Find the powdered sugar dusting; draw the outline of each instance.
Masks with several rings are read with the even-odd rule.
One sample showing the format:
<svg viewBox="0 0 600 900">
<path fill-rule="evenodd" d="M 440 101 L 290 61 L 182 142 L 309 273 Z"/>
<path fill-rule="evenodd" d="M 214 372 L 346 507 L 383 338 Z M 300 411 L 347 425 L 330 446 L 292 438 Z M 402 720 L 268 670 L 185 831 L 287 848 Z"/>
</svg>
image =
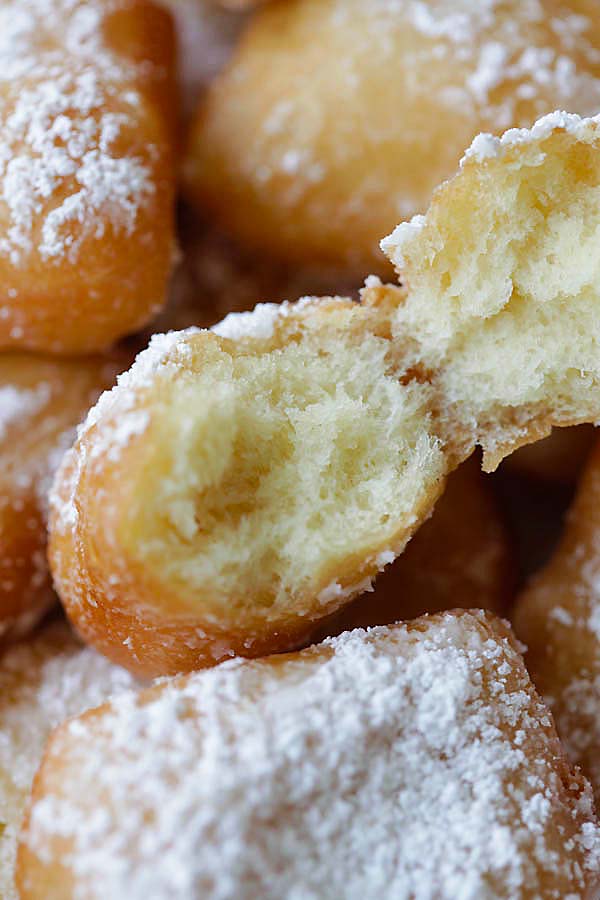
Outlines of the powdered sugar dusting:
<svg viewBox="0 0 600 900">
<path fill-rule="evenodd" d="M 83 2 L 79 0 L 12 0 L 0 10 L 0 79 L 3 85 L 0 107 L 0 205 L 4 207 L 8 219 L 0 244 L 0 252 L 15 265 L 22 265 L 34 253 L 47 263 L 66 257 L 75 263 L 83 240 L 90 236 L 101 238 L 109 226 L 116 233 L 131 234 L 139 211 L 155 190 L 144 160 L 123 154 L 118 144 L 123 128 L 135 124 L 140 97 L 134 86 L 135 68 L 112 51 L 103 37 L 103 27 L 109 15 L 121 5 L 117 0 Z"/>
<path fill-rule="evenodd" d="M 272 337 L 277 320 L 284 316 L 285 304 L 263 303 L 258 305 L 250 312 L 230 313 L 220 322 L 212 326 L 211 330 L 219 336 L 234 340 L 250 336 L 261 339 L 267 339 Z"/>
<path fill-rule="evenodd" d="M 4 900 L 17 900 L 13 881 L 14 861 L 18 831 L 24 807 L 33 776 L 40 761 L 46 740 L 52 729 L 67 718 L 102 702 L 115 692 L 132 687 L 135 682 L 129 674 L 78 642 L 64 623 L 56 623 L 27 643 L 13 647 L 5 653 L 0 661 L 0 823 L 3 827 L 0 831 L 0 894 Z"/>
<path fill-rule="evenodd" d="M 189 898 L 321 897 L 468 900 L 532 895 L 582 897 L 599 867 L 600 836 L 587 791 L 574 780 L 567 794 L 557 762 L 561 754 L 545 707 L 534 694 L 520 657 L 511 643 L 490 627 L 483 614 L 445 615 L 402 626 L 347 633 L 284 664 L 233 661 L 163 686 L 159 693 L 118 698 L 101 717 L 73 721 L 56 741 L 49 763 L 65 773 L 61 792 L 40 797 L 33 809 L 28 845 L 46 860 L 52 837 L 59 834 L 73 845 L 66 860 L 76 875 L 76 897 Z"/>
<path fill-rule="evenodd" d="M 395 267 L 401 270 L 405 262 L 404 260 L 403 249 L 406 244 L 410 242 L 418 235 L 425 225 L 425 216 L 421 215 L 416 215 L 409 221 L 399 223 L 391 234 L 383 239 L 380 244 L 382 250 Z"/>
<path fill-rule="evenodd" d="M 564 131 L 572 135 L 578 140 L 591 140 L 600 138 L 600 115 L 589 118 L 585 118 L 562 111 L 556 111 L 539 119 L 531 128 L 509 129 L 500 137 L 496 137 L 490 134 L 480 134 L 474 140 L 461 161 L 461 165 L 471 158 L 481 162 L 491 158 L 501 157 L 506 151 L 518 145 L 531 144 L 545 140 L 557 131 Z"/>
<path fill-rule="evenodd" d="M 33 416 L 43 409 L 49 402 L 52 392 L 48 384 L 42 383 L 33 388 L 21 388 L 10 384 L 0 385 L 0 441 L 5 440 L 10 427 L 24 417 Z"/>
<path fill-rule="evenodd" d="M 327 298 L 311 296 L 304 296 L 293 302 L 285 301 L 278 303 L 259 303 L 250 311 L 230 313 L 221 321 L 212 326 L 210 330 L 217 335 L 233 340 L 248 338 L 267 340 L 274 336 L 277 324 L 311 307 L 316 308 L 325 304 L 329 298 L 334 301 L 346 299 L 341 297 Z"/>
</svg>

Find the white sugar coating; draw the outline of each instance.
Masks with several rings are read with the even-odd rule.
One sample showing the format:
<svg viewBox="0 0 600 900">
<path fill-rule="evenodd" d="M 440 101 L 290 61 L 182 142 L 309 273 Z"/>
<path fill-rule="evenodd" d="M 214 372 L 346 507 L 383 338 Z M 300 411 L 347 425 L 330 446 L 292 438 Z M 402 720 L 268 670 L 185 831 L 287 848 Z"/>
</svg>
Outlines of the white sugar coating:
<svg viewBox="0 0 600 900">
<path fill-rule="evenodd" d="M 0 241 L 0 253 L 17 266 L 24 265 L 32 254 L 38 254 L 46 264 L 65 258 L 75 264 L 83 240 L 89 237 L 101 238 L 108 227 L 125 236 L 134 230 L 138 211 L 155 190 L 146 164 L 134 155 L 124 155 L 119 140 L 123 127 L 135 124 L 140 98 L 132 83 L 136 68 L 110 49 L 103 36 L 103 28 L 110 14 L 122 5 L 115 0 L 14 0 L 4 3 L 0 11 L 0 204 L 7 219 Z"/>
<path fill-rule="evenodd" d="M 284 314 L 285 305 L 273 303 L 259 303 L 253 310 L 248 312 L 230 313 L 220 322 L 212 326 L 211 330 L 220 336 L 233 340 L 245 337 L 255 337 L 261 339 L 269 339 L 273 334 L 276 323 Z"/>
<path fill-rule="evenodd" d="M 40 762 L 46 741 L 52 729 L 66 719 L 102 702 L 114 693 L 132 687 L 135 681 L 126 671 L 110 663 L 94 651 L 80 645 L 66 624 L 61 622 L 50 625 L 26 643 L 14 646 L 0 657 L 0 895 L 3 900 L 17 900 L 13 879 L 15 851 L 21 818 L 33 776 Z"/>
<path fill-rule="evenodd" d="M 591 782 L 598 800 L 600 796 L 600 555 L 593 539 L 593 526 L 588 524 L 588 540 L 575 546 L 566 560 L 562 557 L 568 576 L 559 580 L 551 567 L 538 585 L 534 582 L 532 590 L 544 603 L 548 624 L 540 644 L 544 643 L 543 652 L 549 650 L 556 661 L 545 674 L 543 687 L 545 698 L 553 712 L 561 739 L 573 763 L 580 765 Z M 600 489 L 599 477 L 590 471 L 586 476 L 585 488 L 594 497 Z M 534 651 L 539 654 L 541 647 L 537 646 Z"/>
<path fill-rule="evenodd" d="M 255 338 L 261 340 L 267 340 L 273 336 L 277 323 L 290 316 L 311 306 L 317 306 L 323 303 L 324 298 L 305 296 L 294 302 L 284 301 L 280 303 L 259 303 L 250 311 L 230 313 L 221 321 L 212 326 L 210 330 L 217 335 L 233 340 L 237 340 L 245 338 Z"/>
<path fill-rule="evenodd" d="M 400 269 L 404 264 L 404 259 L 402 254 L 402 250 L 405 245 L 418 235 L 424 226 L 425 222 L 425 216 L 420 214 L 415 216 L 409 221 L 399 223 L 391 234 L 381 240 L 380 245 L 382 250 L 394 265 L 395 267 Z"/>
<path fill-rule="evenodd" d="M 521 99 L 533 99 L 551 85 L 556 96 L 582 102 L 591 109 L 596 104 L 600 88 L 600 80 L 578 70 L 569 55 L 576 47 L 590 65 L 600 62 L 600 50 L 588 37 L 593 23 L 584 15 L 572 14 L 567 5 L 548 22 L 559 46 L 531 46 L 526 30 L 549 19 L 548 9 L 542 0 L 521 0 L 512 11 L 506 11 L 506 4 L 495 0 L 427 0 L 380 0 L 374 7 L 385 7 L 391 15 L 403 12 L 412 26 L 423 36 L 439 42 L 442 57 L 448 53 L 447 44 L 451 46 L 450 54 L 456 59 L 465 63 L 468 71 L 463 90 L 454 89 L 442 94 L 441 100 L 450 104 L 466 104 L 483 109 L 491 106 L 499 128 L 506 127 L 514 118 L 516 106 Z M 514 82 L 511 95 L 496 102 L 492 94 L 500 85 Z"/>
<path fill-rule="evenodd" d="M 126 897 L 130 900 L 209 898 L 360 898 L 364 900 L 480 900 L 484 898 L 581 898 L 600 869 L 600 833 L 592 811 L 588 785 L 582 792 L 560 765 L 560 751 L 546 707 L 534 694 L 520 655 L 502 630 L 495 630 L 483 613 L 431 617 L 415 625 L 352 631 L 284 662 L 236 661 L 163 685 L 159 693 L 122 695 L 99 716 L 73 720 L 59 736 L 47 761 L 54 789 L 34 804 L 27 842 L 43 862 L 55 835 L 70 842 L 66 861 L 76 876 L 73 898 Z"/>
<path fill-rule="evenodd" d="M 566 3 L 555 18 L 550 18 L 547 6 L 542 0 L 524 0 L 511 4 L 494 0 L 370 0 L 360 6 L 368 20 L 364 33 L 364 40 L 376 38 L 381 42 L 380 52 L 387 56 L 394 53 L 393 29 L 411 27 L 421 36 L 438 45 L 432 59 L 447 59 L 464 64 L 466 74 L 464 85 L 441 93 L 439 99 L 442 105 L 492 111 L 500 129 L 514 121 L 515 108 L 521 99 L 533 99 L 551 86 L 556 96 L 581 102 L 591 109 L 600 97 L 600 80 L 578 69 L 568 55 L 576 49 L 591 66 L 600 63 L 600 50 L 589 36 L 594 23 L 586 15 L 574 15 Z M 548 22 L 557 46 L 531 46 L 531 34 L 528 29 Z M 338 26 L 343 26 L 354 14 L 353 4 L 339 0 L 332 4 L 331 17 Z M 494 90 L 504 83 L 513 83 L 511 95 L 495 99 Z M 417 61 L 422 50 L 416 48 L 414 52 Z"/>
<path fill-rule="evenodd" d="M 34 388 L 23 388 L 10 384 L 0 385 L 0 442 L 6 438 L 10 426 L 22 419 L 40 412 L 49 401 L 52 393 L 49 384 L 42 383 Z"/>
<path fill-rule="evenodd" d="M 583 118 L 577 115 L 557 110 L 537 120 L 531 128 L 514 128 L 507 131 L 500 137 L 496 137 L 490 134 L 481 134 L 476 137 L 465 153 L 461 165 L 471 158 L 481 161 L 490 158 L 499 158 L 516 145 L 533 143 L 547 139 L 556 131 L 564 131 L 575 136 L 578 140 L 583 139 L 588 132 L 595 130 L 600 122 L 600 115 L 588 118 Z"/>
</svg>

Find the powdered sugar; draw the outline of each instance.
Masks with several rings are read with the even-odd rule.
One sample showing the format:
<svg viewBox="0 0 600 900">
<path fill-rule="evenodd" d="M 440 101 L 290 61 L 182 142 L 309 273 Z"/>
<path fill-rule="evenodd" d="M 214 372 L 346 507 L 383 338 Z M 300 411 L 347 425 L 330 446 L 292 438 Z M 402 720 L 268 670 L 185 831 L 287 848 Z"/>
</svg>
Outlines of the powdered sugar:
<svg viewBox="0 0 600 900">
<path fill-rule="evenodd" d="M 472 900 L 533 895 L 582 897 L 589 882 L 586 871 L 598 873 L 600 839 L 587 792 L 566 795 L 557 763 L 558 746 L 545 707 L 536 699 L 518 653 L 480 614 L 423 619 L 418 626 L 351 632 L 282 664 L 235 661 L 163 686 L 158 693 L 117 699 L 101 717 L 73 721 L 57 742 L 47 764 L 64 772 L 62 788 L 37 800 L 27 841 L 42 860 L 49 859 L 51 839 L 58 834 L 73 846 L 66 860 L 77 877 L 74 897 L 187 898 L 320 897 Z"/>
<path fill-rule="evenodd" d="M 564 131 L 572 135 L 578 140 L 589 140 L 598 139 L 600 132 L 600 115 L 590 118 L 582 118 L 577 115 L 560 111 L 556 111 L 541 118 L 529 129 L 509 129 L 500 137 L 496 137 L 490 134 L 480 134 L 473 141 L 462 160 L 461 165 L 472 158 L 481 162 L 487 159 L 500 157 L 511 148 L 521 144 L 532 144 L 546 139 L 557 131 Z"/>
<path fill-rule="evenodd" d="M 396 268 L 401 270 L 404 265 L 403 247 L 414 239 L 421 231 L 425 224 L 425 215 L 416 215 L 409 221 L 400 223 L 389 236 L 385 237 L 380 244 L 381 248 Z"/>
<path fill-rule="evenodd" d="M 52 393 L 50 386 L 42 382 L 34 388 L 23 388 L 10 384 L 0 385 L 0 442 L 6 439 L 10 427 L 24 417 L 33 416 L 43 409 L 49 401 Z"/>
<path fill-rule="evenodd" d="M 0 253 L 19 266 L 34 252 L 46 263 L 65 257 L 75 263 L 83 240 L 89 236 L 102 237 L 107 227 L 126 235 L 134 229 L 139 208 L 144 205 L 155 189 L 144 161 L 134 155 L 123 154 L 118 142 L 124 127 L 132 128 L 141 99 L 131 82 L 136 69 L 114 53 L 103 38 L 103 27 L 109 15 L 120 6 L 117 2 L 66 0 L 15 0 L 4 5 L 0 15 L 0 79 L 3 84 L 0 100 L 0 202 L 9 218 L 0 243 Z"/>
<path fill-rule="evenodd" d="M 0 894 L 4 900 L 17 898 L 13 883 L 14 857 L 22 813 L 34 773 L 39 764 L 47 737 L 52 729 L 67 718 L 101 702 L 113 693 L 133 686 L 134 681 L 128 673 L 107 661 L 92 650 L 82 647 L 64 623 L 56 623 L 27 643 L 7 650 L 0 661 L 0 826 Z"/>
<path fill-rule="evenodd" d="M 260 303 L 252 311 L 228 314 L 222 321 L 212 326 L 211 330 L 220 336 L 233 340 L 245 337 L 251 337 L 265 339 L 272 337 L 276 323 L 284 315 L 285 304 L 267 303 Z"/>
<path fill-rule="evenodd" d="M 250 311 L 244 312 L 230 313 L 220 322 L 211 327 L 211 331 L 219 336 L 234 340 L 246 338 L 252 338 L 260 340 L 267 340 L 274 336 L 277 324 L 290 317 L 312 306 L 316 307 L 324 302 L 323 298 L 305 296 L 292 303 L 287 301 L 279 303 L 259 303 Z"/>
</svg>

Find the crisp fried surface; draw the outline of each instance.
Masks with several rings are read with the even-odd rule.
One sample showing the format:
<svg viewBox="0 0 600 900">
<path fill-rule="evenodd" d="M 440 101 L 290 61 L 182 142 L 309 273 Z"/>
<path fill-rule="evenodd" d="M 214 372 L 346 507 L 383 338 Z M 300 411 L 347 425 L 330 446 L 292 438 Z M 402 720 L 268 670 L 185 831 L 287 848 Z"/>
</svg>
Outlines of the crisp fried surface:
<svg viewBox="0 0 600 900">
<path fill-rule="evenodd" d="M 483 897 L 517 900 L 582 896 L 597 882 L 600 832 L 592 811 L 590 786 L 568 768 L 547 709 L 533 690 L 521 658 L 505 626 L 480 612 L 429 617 L 404 626 L 351 632 L 301 653 L 257 661 L 238 661 L 166 683 L 141 694 L 122 697 L 65 725 L 54 734 L 35 782 L 32 805 L 19 855 L 18 882 L 23 900 L 119 897 L 182 900 L 192 897 L 276 898 L 297 895 L 346 898 Z"/>
<path fill-rule="evenodd" d="M 425 211 L 435 187 L 455 172 L 464 149 L 480 131 L 500 132 L 513 126 L 530 126 L 537 118 L 559 108 L 590 116 L 600 109 L 600 28 L 595 0 L 509 0 L 500 4 L 467 0 L 397 0 L 294 0 L 269 5 L 253 17 L 227 71 L 210 89 L 207 100 L 200 105 L 189 146 L 186 172 L 189 192 L 203 215 L 207 207 L 239 239 L 257 252 L 301 264 L 332 263 L 361 276 L 367 271 L 389 274 L 377 242 L 401 220 Z"/>
<path fill-rule="evenodd" d="M 3 236 L 0 245 L 0 348 L 23 347 L 48 352 L 80 353 L 102 349 L 147 321 L 162 306 L 173 255 L 173 149 L 176 111 L 172 30 L 168 14 L 145 0 L 24 0 L 4 3 L 1 11 L 0 66 L 0 224 Z"/>
<path fill-rule="evenodd" d="M 580 481 L 576 497 L 567 519 L 561 543 L 547 565 L 532 580 L 517 602 L 514 618 L 516 630 L 528 646 L 527 662 L 537 686 L 547 698 L 553 710 L 559 732 L 573 761 L 581 765 L 593 784 L 596 795 L 600 795 L 600 523 L 600 445 L 596 444 Z"/>
</svg>

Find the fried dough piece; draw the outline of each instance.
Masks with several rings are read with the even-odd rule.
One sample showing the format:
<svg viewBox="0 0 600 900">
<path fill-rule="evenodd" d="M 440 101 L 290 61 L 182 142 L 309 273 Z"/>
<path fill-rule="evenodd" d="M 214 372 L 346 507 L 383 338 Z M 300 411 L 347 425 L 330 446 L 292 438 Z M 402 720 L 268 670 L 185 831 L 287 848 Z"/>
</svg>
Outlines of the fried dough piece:
<svg viewBox="0 0 600 900">
<path fill-rule="evenodd" d="M 172 900 L 308 896 L 406 900 L 415 897 L 453 900 L 457 897 L 523 900 L 584 896 L 596 886 L 600 868 L 600 831 L 594 815 L 589 784 L 567 764 L 548 711 L 534 690 L 510 632 L 502 622 L 479 612 L 423 618 L 407 625 L 351 632 L 300 653 L 257 661 L 227 662 L 215 669 L 169 681 L 142 693 L 125 695 L 66 724 L 53 734 L 34 784 L 32 803 L 18 856 L 18 883 L 22 900 L 68 900 L 72 897 Z"/>
<path fill-rule="evenodd" d="M 412 534 L 430 514 L 448 473 L 481 444 L 488 470 L 517 447 L 545 435 L 553 426 L 600 420 L 600 378 L 597 274 L 600 270 L 600 123 L 559 114 L 539 122 L 532 131 L 478 139 L 458 176 L 438 192 L 427 217 L 400 227 L 384 244 L 396 263 L 404 258 L 408 292 L 371 280 L 360 305 L 340 298 L 259 307 L 252 313 L 229 316 L 211 331 L 189 331 L 156 338 L 115 390 L 93 409 L 56 482 L 50 553 L 55 582 L 68 613 L 84 637 L 117 662 L 143 674 L 171 674 L 213 664 L 233 654 L 256 656 L 300 646 L 325 619 L 367 589 L 375 575 L 400 554 Z"/>
<path fill-rule="evenodd" d="M 600 444 L 596 443 L 579 485 L 576 497 L 567 519 L 561 543 L 545 568 L 534 577 L 517 602 L 514 619 L 517 632 L 528 646 L 528 665 L 537 686 L 547 699 L 555 715 L 558 730 L 573 761 L 583 767 L 600 799 Z"/>
<path fill-rule="evenodd" d="M 128 364 L 128 356 L 64 360 L 15 354 L 0 356 L 0 594 L 0 641 L 20 635 L 29 630 L 56 599 L 51 588 L 46 556 L 48 506 L 47 496 L 52 478 L 64 453 L 74 439 L 76 425 L 82 420 L 101 392 L 113 384 L 118 372 Z"/>
<path fill-rule="evenodd" d="M 395 367 L 395 348 L 386 334 L 387 322 L 378 310 L 340 299 L 259 307 L 254 313 L 230 317 L 218 327 L 220 334 L 193 330 L 156 337 L 115 389 L 93 409 L 60 475 L 53 502 L 51 557 L 55 582 L 67 611 L 83 637 L 115 660 L 143 674 L 171 674 L 214 663 L 234 654 L 257 656 L 301 645 L 322 619 L 369 585 L 371 578 L 400 552 L 441 491 L 451 455 L 440 447 L 427 404 L 430 389 L 415 382 L 400 384 Z"/>
<path fill-rule="evenodd" d="M 399 303 L 392 330 L 395 343 L 412 344 L 404 360 L 417 368 L 443 399 L 438 405 L 441 429 L 470 431 L 484 449 L 484 469 L 491 470 L 510 452 L 549 434 L 552 428 L 600 420 L 598 345 L 600 326 L 598 307 L 600 211 L 600 118 L 589 119 L 558 112 L 540 119 L 531 130 L 511 129 L 501 138 L 480 134 L 466 153 L 457 176 L 439 188 L 426 215 L 401 224 L 381 243 L 407 288 L 406 302 Z M 390 303 L 389 287 L 373 285 L 373 291 Z"/>
<path fill-rule="evenodd" d="M 300 264 L 336 265 L 362 277 L 367 270 L 389 275 L 378 241 L 400 221 L 426 209 L 435 186 L 454 173 L 464 149 L 480 131 L 500 132 L 513 126 L 527 126 L 557 108 L 592 116 L 600 109 L 600 21 L 596 0 L 512 0 L 500 3 L 448 0 L 290 0 L 271 4 L 253 16 L 227 71 L 212 85 L 207 100 L 201 104 L 190 139 L 186 168 L 187 191 L 203 215 L 207 208 L 224 227 L 255 252 Z"/>
<path fill-rule="evenodd" d="M 174 134 L 176 110 L 172 24 L 169 15 L 147 0 L 6 0 L 0 11 L 0 348 L 25 348 L 58 353 L 86 353 L 106 348 L 147 321 L 163 304 L 174 251 Z"/>
<path fill-rule="evenodd" d="M 366 593 L 341 611 L 338 617 L 325 627 L 330 634 L 354 628 L 388 624 L 450 609 L 459 606 L 466 609 L 481 608 L 501 615 L 506 614 L 513 595 L 516 570 L 511 538 L 490 486 L 480 471 L 478 460 L 474 457 L 449 476 L 445 491 L 436 506 L 430 520 L 424 523 L 398 560 L 375 579 L 372 592 Z"/>
<path fill-rule="evenodd" d="M 91 649 L 82 647 L 64 621 L 55 621 L 27 641 L 10 648 L 0 658 L 0 895 L 3 900 L 17 900 L 14 873 L 18 834 L 34 775 L 40 763 L 46 742 L 52 730 L 69 717 L 105 701 L 113 693 L 134 687 L 134 682 L 126 671 L 111 664 Z"/>
</svg>

